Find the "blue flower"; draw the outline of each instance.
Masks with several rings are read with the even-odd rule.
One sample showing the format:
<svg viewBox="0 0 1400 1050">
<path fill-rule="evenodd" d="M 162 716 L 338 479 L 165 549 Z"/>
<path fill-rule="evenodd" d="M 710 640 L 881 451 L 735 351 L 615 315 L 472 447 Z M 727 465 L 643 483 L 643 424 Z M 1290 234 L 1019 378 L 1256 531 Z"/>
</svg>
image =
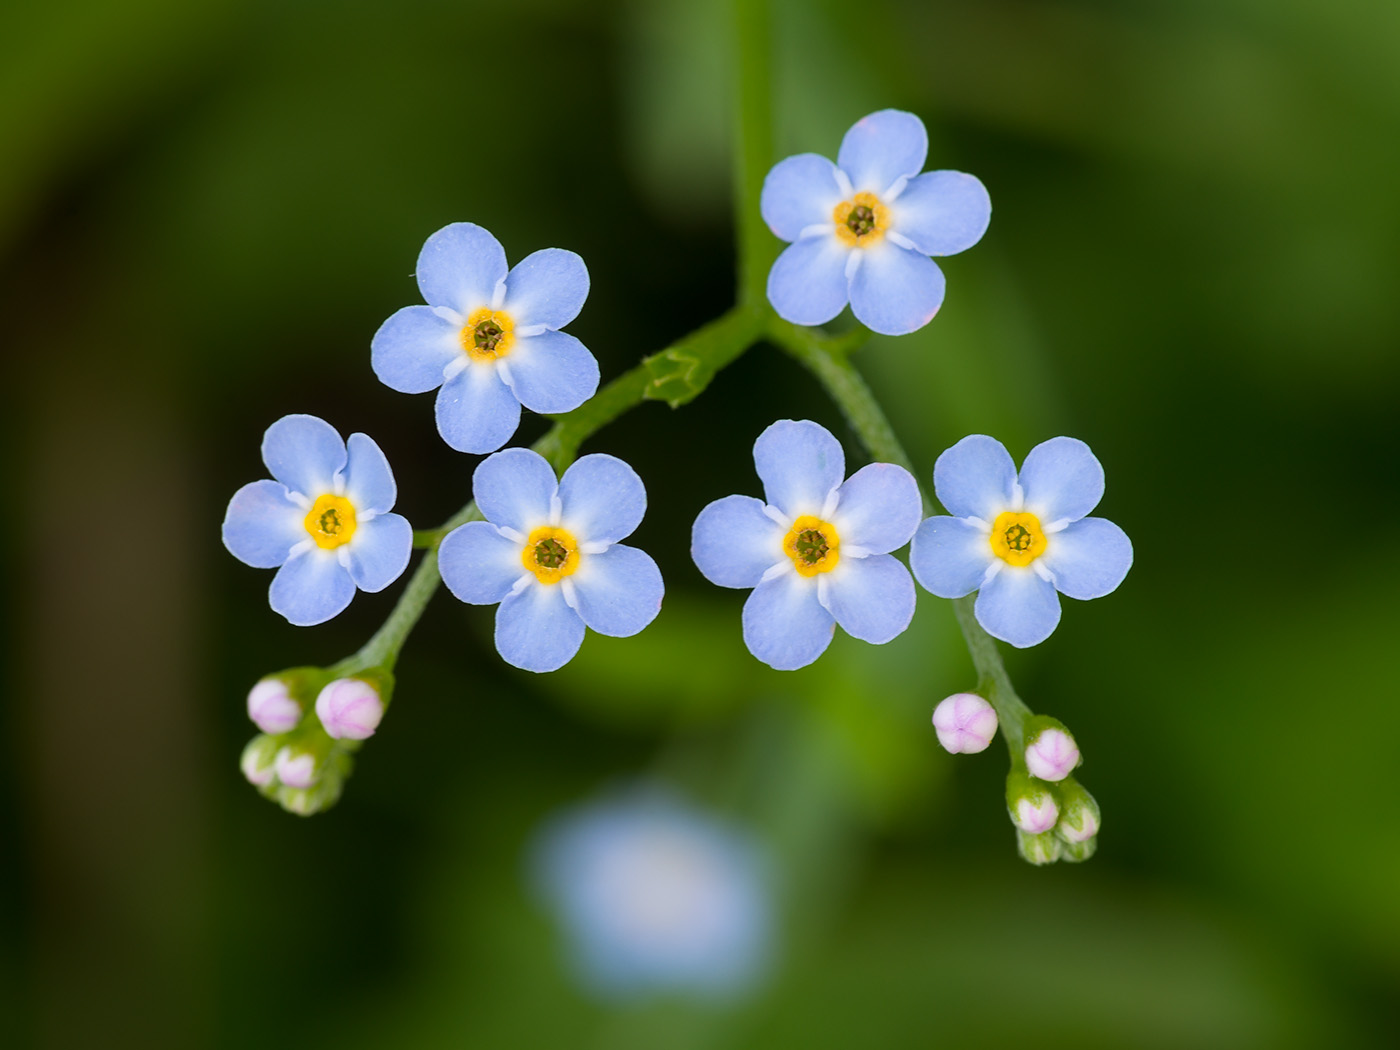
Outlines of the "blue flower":
<svg viewBox="0 0 1400 1050">
<path fill-rule="evenodd" d="M 949 169 L 919 174 L 927 155 L 927 132 L 917 116 L 898 110 L 882 110 L 861 119 L 844 136 L 836 164 L 817 154 L 801 154 L 783 160 L 768 173 L 761 195 L 761 216 L 777 236 L 791 243 L 771 269 L 766 292 L 778 315 L 798 325 L 818 325 L 834 319 L 849 301 L 857 319 L 873 331 L 891 336 L 913 332 L 932 320 L 944 298 L 944 275 L 929 256 L 956 254 L 979 242 L 989 223 L 991 207 L 987 191 L 976 177 Z"/>
<path fill-rule="evenodd" d="M 229 504 L 222 528 L 224 545 L 241 561 L 258 568 L 279 568 L 270 588 L 270 606 L 294 625 L 309 626 L 328 621 L 347 607 L 357 589 L 376 593 L 391 584 L 407 567 L 412 547 L 412 530 L 406 518 L 389 512 L 396 500 L 396 486 L 390 467 L 378 445 L 363 433 L 352 434 L 347 444 L 330 424 L 311 415 L 289 415 L 267 428 L 262 445 L 262 458 L 276 480 L 262 480 L 240 487 Z"/>
<path fill-rule="evenodd" d="M 423 393 L 441 386 L 435 406 L 439 433 L 452 448 L 469 453 L 489 453 L 506 444 L 518 426 L 521 405 L 540 413 L 563 413 L 578 407 L 596 392 L 600 372 L 593 356 L 576 337 L 557 331 L 577 316 L 589 292 L 589 277 L 582 259 L 574 252 L 553 248 L 535 252 L 508 271 L 504 249 L 489 232 L 472 223 L 454 223 L 429 236 L 419 256 L 416 277 L 426 304 L 402 308 L 385 321 L 371 341 L 374 373 L 389 387 L 405 393 Z"/>
<path fill-rule="evenodd" d="M 1106 519 L 1085 516 L 1101 501 L 1105 485 L 1103 468 L 1085 443 L 1071 437 L 1057 437 L 1037 445 L 1026 458 L 1019 475 L 1007 450 L 992 437 L 972 434 L 941 454 L 935 465 L 934 480 L 937 497 L 953 516 L 935 516 L 922 521 L 912 543 L 910 561 L 919 584 L 940 598 L 960 598 L 978 589 L 974 613 L 986 632 L 1021 649 L 1040 643 L 1052 633 L 1060 620 L 1058 592 L 1080 600 L 1104 596 L 1118 587 L 1132 564 L 1132 545 L 1123 530 Z"/>
<path fill-rule="evenodd" d="M 548 461 L 529 449 L 511 448 L 488 457 L 476 469 L 473 480 L 475 502 L 487 521 L 468 522 L 445 537 L 439 549 L 439 568 L 444 582 L 457 598 L 471 604 L 498 604 L 494 639 L 501 656 L 515 667 L 538 672 L 557 670 L 575 656 L 587 627 L 601 634 L 625 638 L 642 630 L 658 614 L 665 589 L 656 563 L 643 551 L 618 543 L 636 529 L 645 513 L 646 495 L 642 481 L 627 463 L 606 454 L 592 454 L 578 459 L 557 482 Z"/>
<path fill-rule="evenodd" d="M 853 637 L 881 645 L 906 630 L 915 608 L 915 591 L 907 569 L 889 553 L 908 542 L 918 524 L 922 506 L 914 477 L 896 464 L 870 463 L 843 482 L 845 465 L 841 446 L 829 432 L 812 421 L 781 420 L 768 427 L 755 442 L 754 459 L 767 501 L 736 494 L 710 503 L 694 521 L 691 556 L 705 577 L 719 586 L 754 589 L 744 605 L 742 621 L 745 644 L 758 659 L 781 671 L 810 665 L 829 646 L 836 622 Z"/>
<path fill-rule="evenodd" d="M 651 993 L 680 992 L 707 998 L 731 998 L 754 985 L 769 957 L 773 909 L 760 850 L 747 834 L 707 814 L 690 808 L 663 791 L 654 789 L 606 798 L 558 816 L 540 834 L 533 859 L 540 889 L 564 928 L 576 968 L 586 985 L 603 998 L 638 998 Z"/>
</svg>

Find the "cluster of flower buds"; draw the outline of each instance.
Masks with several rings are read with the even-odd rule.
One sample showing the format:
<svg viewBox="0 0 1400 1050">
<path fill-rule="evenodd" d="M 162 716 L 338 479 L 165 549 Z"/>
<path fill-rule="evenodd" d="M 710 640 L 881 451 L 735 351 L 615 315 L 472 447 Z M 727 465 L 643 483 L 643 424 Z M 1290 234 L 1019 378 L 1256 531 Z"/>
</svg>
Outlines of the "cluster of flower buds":
<svg viewBox="0 0 1400 1050">
<path fill-rule="evenodd" d="M 1081 861 L 1093 856 L 1101 817 L 1095 799 L 1069 774 L 1083 762 L 1076 741 L 1063 724 L 1047 716 L 1033 716 L 1025 722 L 1022 761 L 1014 762 L 1006 783 L 1006 798 L 1009 815 L 1016 828 L 1020 855 L 1029 862 L 1040 866 L 1060 860 Z M 941 745 L 952 754 L 980 752 L 988 747 L 999 726 L 996 711 L 986 699 L 974 693 L 957 693 L 942 700 L 933 713 L 933 723 Z"/>
<path fill-rule="evenodd" d="M 328 809 L 338 801 L 360 742 L 373 734 L 383 716 L 393 688 L 393 676 L 381 670 L 338 679 L 322 668 L 304 667 L 281 672 L 259 681 L 248 694 L 248 715 L 263 732 L 246 745 L 239 765 L 247 780 L 289 812 L 307 816 Z"/>
</svg>

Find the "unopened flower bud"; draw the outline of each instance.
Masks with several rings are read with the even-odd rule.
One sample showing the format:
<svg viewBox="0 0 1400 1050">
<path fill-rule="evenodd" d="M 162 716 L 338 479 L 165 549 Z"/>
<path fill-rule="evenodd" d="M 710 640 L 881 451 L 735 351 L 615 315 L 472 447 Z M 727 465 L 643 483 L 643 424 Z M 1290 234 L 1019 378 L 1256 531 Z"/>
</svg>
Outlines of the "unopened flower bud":
<svg viewBox="0 0 1400 1050">
<path fill-rule="evenodd" d="M 1097 847 L 1097 836 L 1081 842 L 1069 842 L 1061 839 L 1060 859 L 1069 862 L 1084 862 L 1094 855 Z"/>
<path fill-rule="evenodd" d="M 385 707 L 378 688 L 368 680 L 360 678 L 345 678 L 332 681 L 322 689 L 315 703 L 316 713 L 328 735 L 337 739 L 363 740 L 373 735 L 383 716 Z"/>
<path fill-rule="evenodd" d="M 1032 775 L 1047 781 L 1062 781 L 1081 763 L 1081 756 L 1073 737 L 1061 723 L 1045 716 L 1036 716 L 1029 721 L 1026 730 L 1025 762 Z"/>
<path fill-rule="evenodd" d="M 247 708 L 250 719 L 265 733 L 272 734 L 284 733 L 294 728 L 300 722 L 302 715 L 301 705 L 292 697 L 286 681 L 278 677 L 269 677 L 258 682 L 248 694 Z"/>
<path fill-rule="evenodd" d="M 1008 812 L 1017 828 L 1030 834 L 1037 835 L 1050 831 L 1056 824 L 1059 814 L 1058 806 L 1049 785 L 1038 779 L 1023 772 L 1013 771 L 1008 775 L 1006 793 Z"/>
<path fill-rule="evenodd" d="M 266 735 L 259 735 L 251 740 L 243 750 L 240 760 L 240 768 L 247 780 L 252 784 L 261 788 L 271 783 L 275 777 L 276 743 L 272 738 Z"/>
<path fill-rule="evenodd" d="M 1022 830 L 1017 830 L 1018 852 L 1023 859 L 1037 866 L 1049 864 L 1062 858 L 1064 845 L 1058 837 L 1052 833 L 1032 834 Z"/>
<path fill-rule="evenodd" d="M 310 816 L 329 808 L 337 802 L 341 794 L 343 783 L 340 777 L 328 777 L 310 788 L 294 788 L 283 786 L 277 794 L 277 800 L 287 811 L 300 816 Z"/>
<path fill-rule="evenodd" d="M 312 753 L 302 750 L 295 750 L 290 747 L 284 747 L 276 754 L 275 765 L 276 775 L 281 784 L 290 788 L 309 788 L 317 782 L 316 757 Z"/>
<path fill-rule="evenodd" d="M 1055 832 L 1068 843 L 1084 843 L 1093 839 L 1100 829 L 1100 810 L 1094 798 L 1072 777 L 1060 784 L 1061 813 Z"/>
<path fill-rule="evenodd" d="M 996 712 L 988 701 L 975 693 L 958 693 L 945 698 L 934 710 L 932 719 L 940 744 L 950 753 L 977 753 L 986 749 L 996 732 L 998 724 Z"/>
</svg>

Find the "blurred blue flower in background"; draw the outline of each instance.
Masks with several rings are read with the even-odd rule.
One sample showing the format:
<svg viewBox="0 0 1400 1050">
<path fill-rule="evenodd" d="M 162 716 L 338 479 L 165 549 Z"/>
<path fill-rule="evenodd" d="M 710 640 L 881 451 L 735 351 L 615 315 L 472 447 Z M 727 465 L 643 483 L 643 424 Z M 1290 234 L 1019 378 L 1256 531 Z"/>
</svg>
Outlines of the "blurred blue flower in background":
<svg viewBox="0 0 1400 1050">
<path fill-rule="evenodd" d="M 486 454 L 502 447 L 517 430 L 521 405 L 538 413 L 562 413 L 576 408 L 594 395 L 601 375 L 595 358 L 576 337 L 557 331 L 577 316 L 589 292 L 589 272 L 576 253 L 553 247 L 532 253 L 508 271 L 504 248 L 488 231 L 472 223 L 453 223 L 430 236 L 420 252 L 415 275 L 426 304 L 403 307 L 383 323 L 371 341 L 373 371 L 389 388 L 408 393 L 422 393 L 441 386 L 436 403 L 437 426 L 443 439 L 457 451 Z"/>
<path fill-rule="evenodd" d="M 774 264 L 767 283 L 767 294 L 778 315 L 798 325 L 817 325 L 833 320 L 849 301 L 857 320 L 875 332 L 892 336 L 911 333 L 930 322 L 944 299 L 945 276 L 929 256 L 956 254 L 978 243 L 990 221 L 991 203 L 984 185 L 973 175 L 947 170 L 919 174 L 927 155 L 928 140 L 925 126 L 916 115 L 891 108 L 862 117 L 844 136 L 836 164 L 812 152 L 784 159 L 769 172 L 762 189 L 761 214 L 774 234 L 791 243 Z"/>
<path fill-rule="evenodd" d="M 279 568 L 268 593 L 271 607 L 296 626 L 324 623 L 345 609 L 358 589 L 379 592 L 400 576 L 410 560 L 413 529 L 404 517 L 390 512 L 398 495 L 392 471 L 380 447 L 363 433 L 352 434 L 347 444 L 332 426 L 315 416 L 300 414 L 283 417 L 266 430 L 261 450 L 264 461 L 275 480 L 261 480 L 241 487 L 229 503 L 222 529 L 224 545 L 241 561 L 258 568 Z"/>
<path fill-rule="evenodd" d="M 539 888 L 564 930 L 575 968 L 587 988 L 603 998 L 638 998 L 667 991 L 711 999 L 733 998 L 752 988 L 767 969 L 773 930 L 773 904 L 759 844 L 743 830 L 681 801 L 664 788 L 652 786 L 616 793 L 566 811 L 549 822 L 538 835 L 532 859 Z"/>
</svg>

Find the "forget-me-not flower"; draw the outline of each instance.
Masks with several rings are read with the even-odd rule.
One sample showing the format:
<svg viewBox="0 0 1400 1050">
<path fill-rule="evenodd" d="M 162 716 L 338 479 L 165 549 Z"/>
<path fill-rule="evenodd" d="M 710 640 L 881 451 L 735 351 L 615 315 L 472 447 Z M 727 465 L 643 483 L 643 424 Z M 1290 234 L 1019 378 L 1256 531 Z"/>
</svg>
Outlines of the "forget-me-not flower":
<svg viewBox="0 0 1400 1050">
<path fill-rule="evenodd" d="M 707 998 L 731 998 L 754 985 L 768 959 L 772 925 L 772 902 L 758 845 L 742 831 L 655 789 L 602 799 L 556 817 L 539 836 L 534 857 L 537 880 L 545 898 L 562 923 L 578 974 L 598 995 L 611 998 L 636 998 L 655 993 L 680 992 Z"/>
<path fill-rule="evenodd" d="M 851 636 L 876 644 L 886 643 L 904 631 L 912 619 L 916 595 L 907 569 L 889 553 L 908 542 L 920 520 L 921 503 L 915 479 L 899 465 L 880 463 L 866 465 L 846 480 L 843 448 L 827 430 L 812 421 L 781 420 L 768 427 L 754 443 L 754 460 L 767 500 L 735 494 L 708 504 L 694 521 L 691 556 L 704 576 L 719 586 L 754 589 L 744 605 L 742 620 L 744 642 L 758 659 L 781 671 L 812 664 L 830 644 L 836 622 Z"/>
<path fill-rule="evenodd" d="M 920 523 L 911 548 L 910 564 L 919 583 L 939 598 L 960 598 L 976 590 L 975 616 L 986 632 L 1021 649 L 1040 643 L 1054 631 L 1061 614 L 1058 592 L 1080 600 L 1108 595 L 1122 582 L 1133 561 L 1132 545 L 1122 529 L 1104 518 L 1086 517 L 1102 499 L 1105 485 L 1103 468 L 1085 443 L 1070 437 L 1055 437 L 1032 448 L 1018 475 L 1012 458 L 1001 443 L 986 435 L 971 435 L 944 451 L 934 466 L 936 496 L 952 516 L 933 516 Z"/>
<path fill-rule="evenodd" d="M 897 335 L 911 333 L 930 322 L 943 302 L 945 281 L 942 272 L 929 256 L 953 255 L 977 244 L 989 224 L 991 204 L 983 184 L 972 175 L 946 169 L 919 174 L 926 160 L 928 140 L 923 123 L 914 114 L 892 109 L 875 112 L 857 122 L 844 136 L 836 164 L 817 154 L 800 154 L 783 160 L 768 173 L 761 194 L 761 214 L 773 233 L 790 244 L 771 269 L 766 292 L 775 310 L 782 318 L 799 325 L 818 325 L 835 318 L 849 301 L 856 319 L 878 334 Z"/>
<path fill-rule="evenodd" d="M 390 585 L 407 567 L 412 547 L 412 528 L 404 517 L 389 512 L 396 500 L 396 484 L 385 456 L 371 437 L 355 432 L 346 443 L 335 429 L 317 417 L 302 414 L 283 417 L 265 431 L 261 456 L 275 480 L 261 480 L 241 487 L 229 503 L 222 530 L 224 544 L 239 560 L 258 568 L 279 568 L 270 588 L 270 606 L 296 626 L 309 626 L 327 621 L 349 606 L 357 588 L 374 593 Z"/>
<path fill-rule="evenodd" d="M 504 248 L 488 231 L 472 223 L 453 223 L 429 236 L 418 257 L 416 279 L 426 304 L 402 308 L 385 321 L 372 339 L 372 365 L 377 376 L 390 388 L 411 394 L 439 388 L 435 414 L 440 434 L 452 448 L 469 453 L 489 453 L 503 446 L 517 430 L 521 405 L 540 413 L 563 413 L 578 407 L 595 393 L 599 380 L 598 362 L 577 338 L 558 330 L 578 316 L 589 291 L 589 275 L 580 256 L 557 247 L 534 252 L 508 271 Z"/>
<path fill-rule="evenodd" d="M 471 604 L 499 604 L 494 637 L 500 655 L 513 666 L 537 672 L 557 670 L 572 658 L 581 644 L 586 626 L 601 634 L 625 638 L 642 630 L 658 614 L 665 589 L 658 567 L 647 553 L 618 542 L 638 528 L 646 508 L 646 492 L 640 477 L 623 461 L 607 454 L 588 454 L 571 465 L 559 481 L 545 458 L 529 449 L 511 448 L 488 457 L 477 467 L 473 479 L 474 497 L 486 520 L 466 523 L 446 536 L 439 549 L 439 572 L 454 596 Z"/>
</svg>

